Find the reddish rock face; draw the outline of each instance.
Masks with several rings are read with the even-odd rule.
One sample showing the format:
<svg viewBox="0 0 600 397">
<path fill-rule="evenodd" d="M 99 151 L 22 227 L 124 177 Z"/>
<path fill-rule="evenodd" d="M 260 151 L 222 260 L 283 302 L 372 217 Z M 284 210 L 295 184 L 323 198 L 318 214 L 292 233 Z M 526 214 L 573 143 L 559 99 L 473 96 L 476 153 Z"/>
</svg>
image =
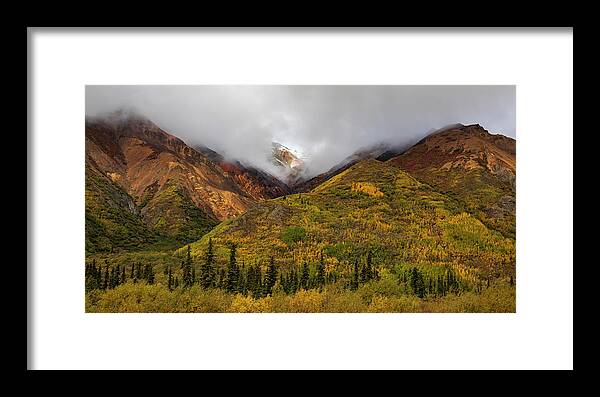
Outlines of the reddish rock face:
<svg viewBox="0 0 600 397">
<path fill-rule="evenodd" d="M 502 135 L 493 135 L 478 125 L 471 125 L 448 129 L 430 135 L 422 140 L 403 154 L 393 158 L 390 161 L 410 171 L 415 171 L 427 169 L 432 170 L 448 170 L 457 168 L 462 168 L 466 170 L 479 169 L 484 169 L 493 174 L 506 172 L 516 174 L 516 150 L 515 140 Z"/>
<path fill-rule="evenodd" d="M 86 121 L 86 162 L 92 167 L 111 179 L 132 196 L 138 205 L 147 204 L 168 185 L 176 184 L 193 203 L 210 217 L 219 221 L 243 213 L 256 202 L 255 198 L 243 190 L 234 179 L 205 156 L 188 146 L 181 140 L 167 133 L 150 121 L 137 115 L 117 115 L 103 119 L 91 119 Z"/>
<path fill-rule="evenodd" d="M 261 171 L 254 168 L 248 168 L 229 163 L 218 164 L 227 174 L 231 176 L 238 186 L 240 186 L 245 192 L 258 201 L 279 197 L 290 193 L 289 187 L 275 178 Z"/>
<path fill-rule="evenodd" d="M 222 156 L 209 148 L 198 146 L 195 149 L 204 155 L 216 164 L 247 194 L 254 199 L 258 201 L 279 197 L 290 193 L 290 188 L 283 182 L 266 172 L 258 169 L 254 167 L 245 165 L 238 161 L 233 160 L 228 161 Z"/>
<path fill-rule="evenodd" d="M 514 237 L 515 231 L 516 141 L 503 135 L 492 135 L 478 124 L 466 126 L 454 126 L 429 135 L 404 153 L 389 160 L 393 164 L 410 173 L 422 181 L 452 195 L 466 204 L 469 209 L 486 225 L 499 231 L 507 236 Z"/>
</svg>

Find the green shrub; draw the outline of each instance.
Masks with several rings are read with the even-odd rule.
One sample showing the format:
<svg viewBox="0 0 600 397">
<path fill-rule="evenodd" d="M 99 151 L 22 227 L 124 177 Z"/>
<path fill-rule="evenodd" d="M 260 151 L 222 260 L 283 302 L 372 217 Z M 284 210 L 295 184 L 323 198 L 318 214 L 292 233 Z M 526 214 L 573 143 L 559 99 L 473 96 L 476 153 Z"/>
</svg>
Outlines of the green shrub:
<svg viewBox="0 0 600 397">
<path fill-rule="evenodd" d="M 289 246 L 294 244 L 305 239 L 306 233 L 305 229 L 301 227 L 297 227 L 293 226 L 287 228 L 282 232 L 281 239 L 284 242 Z"/>
</svg>

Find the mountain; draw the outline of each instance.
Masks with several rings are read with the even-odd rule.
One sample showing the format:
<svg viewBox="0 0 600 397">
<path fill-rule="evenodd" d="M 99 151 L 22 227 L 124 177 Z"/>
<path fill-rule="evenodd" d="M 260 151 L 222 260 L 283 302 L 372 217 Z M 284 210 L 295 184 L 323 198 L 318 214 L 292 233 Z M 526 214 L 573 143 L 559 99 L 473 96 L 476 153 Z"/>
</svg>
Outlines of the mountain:
<svg viewBox="0 0 600 397">
<path fill-rule="evenodd" d="M 257 261 L 268 261 L 272 255 L 282 267 L 304 262 L 317 263 L 322 252 L 326 256 L 328 266 L 346 268 L 356 261 L 362 261 L 371 250 L 374 263 L 389 266 L 418 266 L 429 272 L 437 272 L 449 268 L 454 269 L 464 282 L 476 285 L 491 277 L 509 277 L 514 274 L 515 241 L 488 227 L 467 211 L 459 200 L 438 191 L 407 173 L 394 163 L 368 159 L 357 163 L 307 193 L 299 193 L 260 203 L 239 217 L 223 222 L 200 240 L 192 245 L 193 255 L 202 256 L 210 238 L 221 251 L 219 255 L 226 258 L 226 247 L 232 242 L 238 245 L 238 260 L 253 263 Z"/>
<path fill-rule="evenodd" d="M 120 111 L 101 118 L 88 118 L 85 125 L 86 181 L 86 236 L 91 250 L 100 250 L 135 247 L 165 238 L 181 244 L 197 239 L 220 221 L 244 212 L 255 203 L 256 199 L 237 184 L 235 180 L 207 157 L 188 146 L 181 140 L 163 130 L 149 120 L 133 112 Z"/>
<path fill-rule="evenodd" d="M 194 150 L 146 119 L 135 115 L 116 115 L 111 118 L 87 120 L 86 129 L 86 311 L 319 312 L 515 312 L 516 251 L 515 246 L 515 140 L 490 133 L 478 125 L 454 125 L 432 133 L 407 150 L 380 145 L 359 150 L 323 176 L 310 190 L 267 198 L 289 188 L 266 173 L 225 158 L 218 153 L 201 145 Z M 186 261 L 189 246 L 193 260 Z"/>
<path fill-rule="evenodd" d="M 306 164 L 301 154 L 277 142 L 272 142 L 272 155 L 271 162 L 282 170 L 283 180 L 288 186 L 292 186 L 301 180 L 306 169 Z"/>
<path fill-rule="evenodd" d="M 337 164 L 332 167 L 327 171 L 323 173 L 304 181 L 299 181 L 293 188 L 294 193 L 308 192 L 327 180 L 351 167 L 361 161 L 368 159 L 375 159 L 383 161 L 402 153 L 404 149 L 402 147 L 391 145 L 387 143 L 379 143 L 374 145 L 364 148 L 358 150 Z"/>
<path fill-rule="evenodd" d="M 451 196 L 464 203 L 469 211 L 489 227 L 497 230 L 509 237 L 515 237 L 515 208 L 516 144 L 514 139 L 498 134 L 491 134 L 480 125 L 456 125 L 445 128 L 426 137 L 404 153 L 388 160 L 421 181 L 430 185 L 440 192 Z"/>
<path fill-rule="evenodd" d="M 220 154 L 211 149 L 204 146 L 193 147 L 220 167 L 225 173 L 233 179 L 238 186 L 255 200 L 259 201 L 278 197 L 290 193 L 290 189 L 286 184 L 267 172 L 252 166 L 246 165 L 236 160 L 227 160 Z"/>
<path fill-rule="evenodd" d="M 417 265 L 429 273 L 452 267 L 464 282 L 475 285 L 489 279 L 514 277 L 515 261 L 515 140 L 504 136 L 491 134 L 478 125 L 455 125 L 431 134 L 406 151 L 395 148 L 400 153 L 385 161 L 376 160 L 383 153 L 392 151 L 383 145 L 358 152 L 324 176 L 324 180 L 312 189 L 259 203 L 237 218 L 225 221 L 192 245 L 193 255 L 202 255 L 210 238 L 221 251 L 220 255 L 226 258 L 226 247 L 232 242 L 238 245 L 239 260 L 248 262 L 267 261 L 272 255 L 283 268 L 298 263 L 318 261 L 322 251 L 330 266 L 345 266 L 361 260 L 369 250 L 377 263 L 405 266 Z"/>
</svg>

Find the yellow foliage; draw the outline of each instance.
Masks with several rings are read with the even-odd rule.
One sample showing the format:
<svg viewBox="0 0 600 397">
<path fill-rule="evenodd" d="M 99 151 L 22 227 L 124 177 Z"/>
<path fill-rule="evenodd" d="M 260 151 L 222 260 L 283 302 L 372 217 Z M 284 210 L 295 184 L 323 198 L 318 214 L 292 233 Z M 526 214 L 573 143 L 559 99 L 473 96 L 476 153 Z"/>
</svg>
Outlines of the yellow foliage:
<svg viewBox="0 0 600 397">
<path fill-rule="evenodd" d="M 120 312 L 139 313 L 158 312 L 162 313 L 177 312 L 192 312 L 201 313 L 218 312 L 241 313 L 307 313 L 372 312 L 382 313 L 403 312 L 515 312 L 515 288 L 504 282 L 496 282 L 479 293 L 473 292 L 462 292 L 458 294 L 449 294 L 443 297 L 428 297 L 420 299 L 401 290 L 393 275 L 383 270 L 381 280 L 363 285 L 356 291 L 352 291 L 329 286 L 322 291 L 314 290 L 302 290 L 290 296 L 280 292 L 263 298 L 254 298 L 239 294 L 233 295 L 217 289 L 204 290 L 196 286 L 186 289 L 179 288 L 170 292 L 165 286 L 128 283 L 106 291 L 94 290 L 86 294 L 86 312 Z"/>
<path fill-rule="evenodd" d="M 501 283 L 497 283 L 479 293 L 471 292 L 465 292 L 459 295 L 450 294 L 443 297 L 422 302 L 420 312 L 434 312 L 447 313 L 451 312 L 470 313 L 516 313 L 516 298 L 515 289 Z"/>
<path fill-rule="evenodd" d="M 413 297 L 396 297 L 378 296 L 374 296 L 367 310 L 369 312 L 387 313 L 402 312 L 419 312 L 419 300 Z"/>
<path fill-rule="evenodd" d="M 353 191 L 360 192 L 367 194 L 370 196 L 375 197 L 383 197 L 384 195 L 376 186 L 371 183 L 365 182 L 353 182 L 351 187 Z"/>
<path fill-rule="evenodd" d="M 301 290 L 291 297 L 289 303 L 289 312 L 303 312 L 301 313 L 322 312 L 322 307 L 324 303 L 324 295 L 315 290 Z"/>
<path fill-rule="evenodd" d="M 271 307 L 271 302 L 272 298 L 269 296 L 265 298 L 255 299 L 249 296 L 244 296 L 238 293 L 234 298 L 232 302 L 230 307 L 228 308 L 228 312 L 239 313 L 264 312 L 272 312 Z"/>
</svg>

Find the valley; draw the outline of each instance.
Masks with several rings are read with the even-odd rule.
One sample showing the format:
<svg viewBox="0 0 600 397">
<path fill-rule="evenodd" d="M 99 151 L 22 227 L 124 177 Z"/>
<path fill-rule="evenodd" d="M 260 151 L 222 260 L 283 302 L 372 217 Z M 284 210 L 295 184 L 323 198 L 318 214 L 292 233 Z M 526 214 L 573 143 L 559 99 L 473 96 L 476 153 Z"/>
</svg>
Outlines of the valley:
<svg viewBox="0 0 600 397">
<path fill-rule="evenodd" d="M 325 173 L 307 177 L 305 170 L 310 167 L 310 159 L 302 159 L 280 143 L 273 143 L 273 162 L 286 171 L 281 178 L 244 161 L 226 159 L 205 145 L 192 147 L 138 114 L 115 114 L 107 118 L 86 120 L 86 312 L 514 312 L 516 287 L 515 210 L 516 153 L 514 139 L 489 133 L 481 125 L 454 125 L 431 133 L 410 148 L 384 144 L 358 150 Z"/>
</svg>

